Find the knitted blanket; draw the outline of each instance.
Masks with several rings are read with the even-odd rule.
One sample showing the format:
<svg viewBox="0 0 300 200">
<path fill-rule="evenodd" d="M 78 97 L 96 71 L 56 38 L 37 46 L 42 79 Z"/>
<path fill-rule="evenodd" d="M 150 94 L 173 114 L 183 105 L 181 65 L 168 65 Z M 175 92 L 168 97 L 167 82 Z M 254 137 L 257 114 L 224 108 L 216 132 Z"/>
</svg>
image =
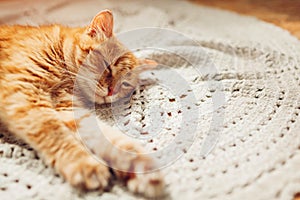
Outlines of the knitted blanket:
<svg viewBox="0 0 300 200">
<path fill-rule="evenodd" d="M 115 18 L 115 32 L 124 43 L 139 56 L 155 59 L 160 64 L 158 68 L 141 76 L 141 85 L 128 103 L 100 108 L 96 110 L 100 118 L 117 127 L 130 136 L 139 140 L 158 161 L 161 170 L 165 177 L 167 194 L 166 199 L 291 199 L 300 189 L 300 102 L 300 72 L 299 65 L 300 42 L 286 31 L 251 17 L 242 16 L 229 12 L 200 6 L 184 1 L 148 1 L 134 0 L 126 1 L 72 0 L 36 1 L 32 0 L 25 3 L 21 1 L 0 1 L 0 23 L 5 24 L 28 24 L 32 25 L 58 23 L 71 26 L 86 25 L 98 11 L 108 8 L 113 11 Z M 0 199 L 143 199 L 144 197 L 132 194 L 118 181 L 114 182 L 109 192 L 90 192 L 82 194 L 68 185 L 54 170 L 46 166 L 31 148 L 0 133 Z"/>
</svg>

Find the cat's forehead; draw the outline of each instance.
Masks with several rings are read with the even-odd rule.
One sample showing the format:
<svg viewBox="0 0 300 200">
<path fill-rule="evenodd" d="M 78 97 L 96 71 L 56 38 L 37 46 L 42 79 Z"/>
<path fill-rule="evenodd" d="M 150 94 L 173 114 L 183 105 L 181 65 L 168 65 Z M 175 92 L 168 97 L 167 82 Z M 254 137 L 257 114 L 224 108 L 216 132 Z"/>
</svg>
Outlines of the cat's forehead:
<svg viewBox="0 0 300 200">
<path fill-rule="evenodd" d="M 125 55 L 130 51 L 123 45 L 114 37 L 113 37 L 111 38 L 110 38 L 106 41 L 105 41 L 95 48 L 94 51 L 98 51 L 101 55 L 102 59 L 104 59 L 107 63 L 112 64 L 114 63 Z"/>
</svg>

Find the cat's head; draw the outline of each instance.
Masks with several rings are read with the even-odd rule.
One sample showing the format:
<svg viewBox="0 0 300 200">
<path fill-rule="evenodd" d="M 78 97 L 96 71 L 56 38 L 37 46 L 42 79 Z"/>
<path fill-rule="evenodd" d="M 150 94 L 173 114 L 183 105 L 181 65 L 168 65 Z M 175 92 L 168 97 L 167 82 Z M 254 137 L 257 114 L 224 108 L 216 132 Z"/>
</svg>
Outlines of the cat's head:
<svg viewBox="0 0 300 200">
<path fill-rule="evenodd" d="M 113 33 L 113 15 L 109 10 L 105 10 L 96 15 L 81 37 L 80 40 L 80 48 L 88 53 L 83 62 L 78 73 L 78 86 L 81 91 L 88 100 L 100 104 L 114 102 L 131 94 L 138 84 L 139 80 L 139 74 L 145 71 L 156 67 L 157 63 L 154 61 L 146 59 L 139 59 L 123 45 L 116 38 Z"/>
</svg>

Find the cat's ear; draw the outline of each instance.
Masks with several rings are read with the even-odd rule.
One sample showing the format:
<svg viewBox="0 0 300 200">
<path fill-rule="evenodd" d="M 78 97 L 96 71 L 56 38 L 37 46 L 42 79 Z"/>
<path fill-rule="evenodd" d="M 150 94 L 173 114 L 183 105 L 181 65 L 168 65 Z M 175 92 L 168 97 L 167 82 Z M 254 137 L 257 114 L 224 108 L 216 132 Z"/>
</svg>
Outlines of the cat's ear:
<svg viewBox="0 0 300 200">
<path fill-rule="evenodd" d="M 98 34 L 104 34 L 106 38 L 108 38 L 112 37 L 113 33 L 113 15 L 111 11 L 109 10 L 103 10 L 94 17 L 90 24 L 88 28 L 88 34 L 92 37 L 98 36 L 96 35 Z"/>
<path fill-rule="evenodd" d="M 140 59 L 139 62 L 139 67 L 138 65 L 135 69 L 135 71 L 139 73 L 149 70 L 151 70 L 157 67 L 158 63 L 156 61 L 148 59 Z"/>
</svg>

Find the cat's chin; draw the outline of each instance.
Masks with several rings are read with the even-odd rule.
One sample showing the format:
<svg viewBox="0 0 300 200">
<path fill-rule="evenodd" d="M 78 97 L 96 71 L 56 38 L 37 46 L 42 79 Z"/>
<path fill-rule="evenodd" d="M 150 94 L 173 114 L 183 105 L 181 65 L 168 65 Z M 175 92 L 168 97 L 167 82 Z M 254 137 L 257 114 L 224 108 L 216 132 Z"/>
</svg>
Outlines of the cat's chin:
<svg viewBox="0 0 300 200">
<path fill-rule="evenodd" d="M 97 99 L 95 99 L 95 102 L 98 104 L 111 104 L 117 101 L 118 101 L 118 97 L 117 99 L 116 96 L 104 96 L 104 97 Z"/>
<path fill-rule="evenodd" d="M 102 107 L 112 106 L 112 104 L 117 104 L 121 103 L 125 104 L 130 102 L 130 97 L 128 94 L 128 96 L 120 98 L 115 96 L 116 97 L 112 96 L 108 96 L 98 100 L 97 98 L 95 102 L 94 101 L 94 105 Z"/>
</svg>

